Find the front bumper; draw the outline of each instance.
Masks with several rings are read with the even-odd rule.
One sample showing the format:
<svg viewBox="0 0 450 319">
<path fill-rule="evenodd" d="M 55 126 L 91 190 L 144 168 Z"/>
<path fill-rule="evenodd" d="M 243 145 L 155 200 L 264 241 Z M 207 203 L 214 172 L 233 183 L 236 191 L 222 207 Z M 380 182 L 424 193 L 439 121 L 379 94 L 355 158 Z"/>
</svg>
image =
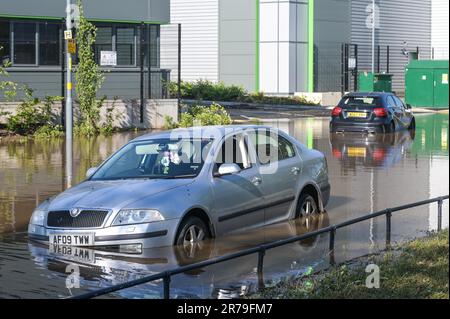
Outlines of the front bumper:
<svg viewBox="0 0 450 319">
<path fill-rule="evenodd" d="M 148 248 L 168 246 L 172 246 L 173 244 L 179 222 L 179 218 L 158 222 L 143 224 L 95 228 L 70 229 L 62 228 L 53 228 L 35 225 L 30 224 L 28 228 L 29 239 L 44 243 L 49 244 L 49 234 L 69 235 L 86 234 L 94 234 L 95 238 L 93 247 L 117 246 L 128 245 L 141 245 L 142 248 Z"/>
</svg>

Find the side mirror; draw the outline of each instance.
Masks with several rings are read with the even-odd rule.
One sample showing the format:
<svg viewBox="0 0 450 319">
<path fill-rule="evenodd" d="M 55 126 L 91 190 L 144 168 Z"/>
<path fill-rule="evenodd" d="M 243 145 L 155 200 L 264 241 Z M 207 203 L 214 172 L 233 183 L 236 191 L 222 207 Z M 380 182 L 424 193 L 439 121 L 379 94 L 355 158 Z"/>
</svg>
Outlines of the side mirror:
<svg viewBox="0 0 450 319">
<path fill-rule="evenodd" d="M 89 178 L 96 172 L 97 168 L 98 167 L 91 167 L 93 168 L 89 168 L 86 173 L 86 178 Z"/>
<path fill-rule="evenodd" d="M 241 171 L 241 169 L 237 164 L 231 163 L 233 164 L 223 164 L 219 167 L 217 175 L 220 176 L 228 175 L 237 174 Z"/>
<path fill-rule="evenodd" d="M 410 104 L 406 104 L 406 108 L 408 109 L 412 109 L 412 106 Z"/>
</svg>

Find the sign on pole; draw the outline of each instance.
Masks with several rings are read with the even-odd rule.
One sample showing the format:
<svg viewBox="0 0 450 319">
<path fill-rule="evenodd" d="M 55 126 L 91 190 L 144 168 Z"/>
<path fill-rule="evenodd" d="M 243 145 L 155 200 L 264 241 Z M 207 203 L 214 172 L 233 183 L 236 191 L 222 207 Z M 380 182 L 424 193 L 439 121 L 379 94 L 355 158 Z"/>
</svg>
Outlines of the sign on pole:
<svg viewBox="0 0 450 319">
<path fill-rule="evenodd" d="M 116 66 L 117 64 L 117 52 L 115 51 L 101 51 L 100 64 L 102 66 Z"/>
</svg>

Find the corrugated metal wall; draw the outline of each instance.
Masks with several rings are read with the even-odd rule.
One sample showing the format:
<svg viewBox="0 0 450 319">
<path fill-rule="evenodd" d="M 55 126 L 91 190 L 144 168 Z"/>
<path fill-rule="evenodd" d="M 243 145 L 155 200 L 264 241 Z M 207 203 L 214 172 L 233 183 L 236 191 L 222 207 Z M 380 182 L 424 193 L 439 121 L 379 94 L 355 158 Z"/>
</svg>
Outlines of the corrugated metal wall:
<svg viewBox="0 0 450 319">
<path fill-rule="evenodd" d="M 390 47 L 390 73 L 394 74 L 393 83 L 393 88 L 396 92 L 400 93 L 404 92 L 404 69 L 408 62 L 408 57 L 401 53 L 404 47 L 407 51 L 415 51 L 418 45 L 421 59 L 429 59 L 431 56 L 431 0 L 377 0 L 376 3 L 379 9 L 379 28 L 376 32 L 376 45 L 383 45 L 381 57 L 381 71 L 386 71 L 386 58 L 385 49 L 388 44 Z M 359 45 L 358 51 L 359 63 L 359 70 L 371 70 L 371 29 L 366 26 L 366 20 L 369 14 L 366 10 L 372 6 L 372 0 L 353 0 L 351 3 L 351 42 Z"/>
<path fill-rule="evenodd" d="M 434 59 L 449 59 L 449 0 L 432 0 L 432 46 L 434 49 Z"/>
<path fill-rule="evenodd" d="M 182 23 L 182 57 L 181 61 L 182 75 L 182 79 L 186 81 L 194 81 L 198 79 L 206 79 L 217 82 L 219 66 L 218 60 L 219 52 L 219 9 L 218 0 L 171 0 L 171 23 L 174 24 Z M 171 68 L 174 57 L 174 43 L 177 33 L 175 28 L 161 28 L 161 68 Z M 171 76 L 173 81 L 177 76 L 177 71 L 174 69 Z"/>
</svg>

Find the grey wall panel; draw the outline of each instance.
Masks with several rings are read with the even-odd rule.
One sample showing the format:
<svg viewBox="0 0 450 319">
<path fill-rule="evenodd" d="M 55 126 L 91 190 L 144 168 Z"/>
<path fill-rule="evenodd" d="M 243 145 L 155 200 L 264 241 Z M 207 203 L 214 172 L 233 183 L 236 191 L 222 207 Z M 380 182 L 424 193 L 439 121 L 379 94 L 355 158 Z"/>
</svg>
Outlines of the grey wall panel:
<svg viewBox="0 0 450 319">
<path fill-rule="evenodd" d="M 181 75 L 183 80 L 188 81 L 195 81 L 199 79 L 206 79 L 212 81 L 217 82 L 219 78 L 218 71 L 219 67 L 218 63 L 219 49 L 219 19 L 218 14 L 219 7 L 218 0 L 171 0 L 171 22 L 175 24 L 181 23 L 182 27 L 182 42 Z M 173 55 L 173 43 L 177 38 L 177 31 L 169 26 L 161 29 L 161 62 L 163 67 L 171 66 L 176 56 Z M 171 75 L 173 80 L 177 77 L 176 67 Z"/>
<path fill-rule="evenodd" d="M 33 72 L 34 71 L 26 72 L 14 72 L 14 70 L 10 70 L 8 79 L 6 80 L 11 81 L 18 83 L 20 85 L 25 85 L 32 89 L 35 97 L 43 98 L 46 96 L 60 96 L 62 91 L 61 82 L 61 75 L 57 70 L 55 73 Z M 17 97 L 19 99 L 23 98 L 23 94 L 19 93 Z M 4 99 L 2 93 L 0 96 L 0 101 Z"/>
<path fill-rule="evenodd" d="M 314 74 L 315 90 L 319 92 L 336 91 L 340 91 L 341 75 L 341 43 L 350 42 L 350 0 L 319 0 L 315 2 L 315 17 L 314 15 L 315 30 L 314 34 L 315 56 Z"/>
<path fill-rule="evenodd" d="M 121 20 L 140 21 L 153 22 L 151 21 L 166 23 L 170 21 L 170 0 L 127 0 L 126 2 L 121 0 L 84 0 L 85 12 L 87 17 L 93 19 Z M 0 3 L 0 14 L 8 15 L 27 16 L 65 17 L 65 1 L 61 0 L 2 0 Z"/>
<path fill-rule="evenodd" d="M 432 46 L 434 50 L 434 59 L 449 59 L 449 0 L 432 0 Z"/>
<path fill-rule="evenodd" d="M 376 45 L 383 45 L 381 60 L 381 71 L 386 71 L 386 46 L 390 45 L 390 73 L 394 74 L 393 83 L 393 89 L 401 94 L 404 90 L 404 70 L 409 58 L 402 54 L 402 49 L 405 48 L 409 51 L 415 51 L 416 47 L 419 46 L 421 59 L 426 59 L 430 58 L 431 45 L 431 0 L 377 0 L 376 3 L 379 9 L 379 22 L 380 28 L 376 30 Z M 371 6 L 372 0 L 353 0 L 351 4 L 351 22 L 352 20 L 351 42 L 359 45 L 358 51 L 359 67 L 360 70 L 371 70 L 371 29 L 366 27 L 366 21 L 368 14 L 366 11 L 367 7 Z"/>
<path fill-rule="evenodd" d="M 219 0 L 219 78 L 222 81 L 228 84 L 240 85 L 250 91 L 255 91 L 256 87 L 255 79 L 256 75 L 256 4 L 254 0 Z"/>
</svg>

